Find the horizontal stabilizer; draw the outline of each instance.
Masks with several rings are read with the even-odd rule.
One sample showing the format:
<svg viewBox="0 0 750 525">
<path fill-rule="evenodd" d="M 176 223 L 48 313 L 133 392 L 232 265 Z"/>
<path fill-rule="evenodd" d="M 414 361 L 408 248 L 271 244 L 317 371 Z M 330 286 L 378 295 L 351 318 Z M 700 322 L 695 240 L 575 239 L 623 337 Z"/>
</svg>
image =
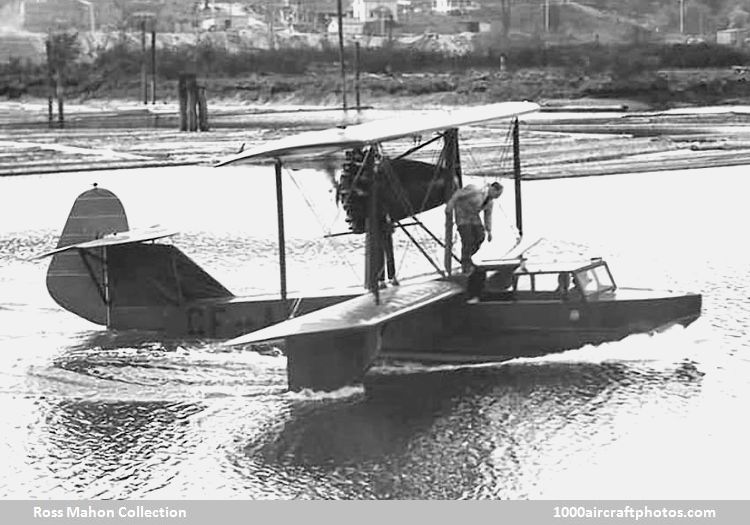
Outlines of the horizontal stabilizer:
<svg viewBox="0 0 750 525">
<path fill-rule="evenodd" d="M 329 154 L 333 152 L 416 135 L 535 112 L 539 110 L 540 105 L 529 102 L 505 102 L 495 104 L 443 111 L 406 118 L 400 117 L 373 121 L 347 127 L 307 132 L 272 141 L 262 146 L 244 151 L 219 162 L 218 166 L 241 162 L 255 162 L 299 155 Z"/>
<path fill-rule="evenodd" d="M 137 230 L 131 230 L 109 234 L 97 239 L 80 243 L 73 244 L 57 248 L 34 257 L 36 259 L 42 258 L 73 249 L 91 249 L 117 245 L 130 244 L 155 240 L 175 235 L 179 232 L 158 226 Z"/>
<path fill-rule="evenodd" d="M 361 329 L 375 326 L 428 305 L 462 293 L 465 289 L 458 284 L 448 281 L 435 280 L 422 283 L 396 286 L 382 290 L 379 295 L 380 301 L 377 305 L 374 295 L 369 293 L 251 333 L 231 340 L 225 343 L 231 346 L 281 339 L 291 336 L 328 332 Z"/>
</svg>

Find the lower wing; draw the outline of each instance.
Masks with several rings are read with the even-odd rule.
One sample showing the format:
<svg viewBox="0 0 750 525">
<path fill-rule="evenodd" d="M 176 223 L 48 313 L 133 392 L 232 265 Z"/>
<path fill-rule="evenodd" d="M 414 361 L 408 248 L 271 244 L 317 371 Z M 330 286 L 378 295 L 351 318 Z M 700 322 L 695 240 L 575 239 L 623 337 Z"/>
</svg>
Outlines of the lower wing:
<svg viewBox="0 0 750 525">
<path fill-rule="evenodd" d="M 286 337 L 319 333 L 370 328 L 424 307 L 464 292 L 464 288 L 457 283 L 441 280 L 433 280 L 428 282 L 396 286 L 381 290 L 377 302 L 374 295 L 369 293 L 271 326 L 230 340 L 224 344 L 232 346 L 282 339 Z"/>
</svg>

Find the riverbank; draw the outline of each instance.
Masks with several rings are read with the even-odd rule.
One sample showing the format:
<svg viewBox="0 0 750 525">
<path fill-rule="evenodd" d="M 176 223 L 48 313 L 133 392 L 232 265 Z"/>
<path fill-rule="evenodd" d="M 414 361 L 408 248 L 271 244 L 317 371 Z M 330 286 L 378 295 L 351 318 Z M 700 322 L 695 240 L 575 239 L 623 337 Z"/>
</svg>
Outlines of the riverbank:
<svg viewBox="0 0 750 525">
<path fill-rule="evenodd" d="M 524 99 L 540 101 L 564 99 L 626 99 L 643 107 L 662 109 L 685 106 L 720 104 L 725 102 L 750 103 L 750 73 L 741 67 L 671 68 L 635 70 L 629 73 L 609 70 L 599 72 L 576 67 L 527 67 L 503 70 L 497 67 L 474 68 L 460 63 L 446 70 L 407 72 L 362 72 L 357 79 L 350 70 L 347 75 L 347 96 L 350 107 L 359 95 L 362 104 L 398 108 L 477 104 Z M 231 76 L 219 73 L 197 74 L 198 83 L 205 88 L 210 103 L 334 106 L 340 104 L 343 98 L 340 68 L 333 64 L 309 64 L 305 70 L 297 73 L 255 72 Z M 90 76 L 68 80 L 64 96 L 72 102 L 128 100 L 136 102 L 144 100 L 140 73 L 127 74 L 96 71 Z M 0 77 L 0 97 L 4 96 L 10 101 L 47 96 L 43 79 L 18 72 Z M 159 76 L 155 88 L 157 104 L 177 101 L 177 76 L 170 79 Z"/>
</svg>

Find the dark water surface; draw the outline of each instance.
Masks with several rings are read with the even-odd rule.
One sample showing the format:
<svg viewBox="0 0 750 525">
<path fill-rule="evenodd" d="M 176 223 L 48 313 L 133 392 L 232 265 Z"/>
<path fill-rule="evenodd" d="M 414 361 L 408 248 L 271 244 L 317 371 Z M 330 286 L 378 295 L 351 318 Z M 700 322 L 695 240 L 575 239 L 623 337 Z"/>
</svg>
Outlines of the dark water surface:
<svg viewBox="0 0 750 525">
<path fill-rule="evenodd" d="M 287 393 L 284 356 L 226 348 L 209 341 L 160 341 L 145 333 L 110 333 L 61 309 L 47 295 L 44 279 L 48 261 L 27 258 L 53 247 L 74 198 L 96 181 L 122 198 L 133 228 L 160 223 L 182 230 L 174 242 L 236 294 L 271 292 L 277 286 L 273 170 L 184 168 L 0 178 L 0 459 L 0 498 L 748 498 L 749 432 L 746 421 L 750 390 L 748 327 L 750 316 L 750 256 L 745 233 L 749 219 L 747 167 L 732 168 L 532 182 L 524 186 L 526 233 L 544 237 L 536 253 L 607 257 L 618 284 L 703 292 L 704 316 L 687 329 L 677 327 L 653 336 L 639 335 L 614 343 L 498 365 L 468 367 L 382 366 L 372 373 L 370 396 L 360 386 L 329 393 Z M 308 288 L 358 283 L 361 273 L 361 239 L 346 237 L 320 243 L 320 231 L 341 231 L 344 226 L 324 177 L 305 173 L 285 180 L 291 288 Z M 404 271 L 424 269 L 413 246 L 398 262 Z M 508 217 L 513 216 L 510 190 L 500 202 Z M 503 226 L 496 224 L 499 240 L 487 249 L 501 249 Z M 439 214 L 426 220 L 439 224 Z"/>
</svg>

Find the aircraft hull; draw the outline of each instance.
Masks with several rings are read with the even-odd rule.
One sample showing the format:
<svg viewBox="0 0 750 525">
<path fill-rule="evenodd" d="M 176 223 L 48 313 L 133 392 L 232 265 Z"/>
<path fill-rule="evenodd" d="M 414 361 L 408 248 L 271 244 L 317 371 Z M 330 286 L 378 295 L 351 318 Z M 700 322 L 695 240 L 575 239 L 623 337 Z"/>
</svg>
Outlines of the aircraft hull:
<svg viewBox="0 0 750 525">
<path fill-rule="evenodd" d="M 190 302 L 180 306 L 170 305 L 113 306 L 109 328 L 121 330 L 135 329 L 162 332 L 171 337 L 180 337 L 206 339 L 229 339 L 288 319 L 295 306 L 296 298 L 290 298 L 283 300 L 279 298 L 233 297 L 229 298 L 209 299 Z M 300 315 L 329 306 L 358 295 L 358 292 L 343 293 L 305 298 L 297 306 L 296 315 Z"/>
<path fill-rule="evenodd" d="M 688 325 L 701 315 L 701 296 L 697 294 L 677 294 L 648 290 L 618 289 L 616 293 L 595 301 L 569 300 L 520 300 L 488 299 L 475 304 L 467 304 L 464 297 L 458 296 L 426 307 L 387 323 L 383 329 L 381 354 L 388 357 L 440 362 L 467 362 L 500 361 L 521 357 L 531 357 L 618 340 L 632 334 L 652 332 L 674 324 Z M 113 308 L 111 328 L 161 331 L 172 337 L 219 339 L 231 338 L 286 320 L 295 300 L 274 298 L 236 298 L 197 301 L 181 306 Z M 296 312 L 300 315 L 356 297 L 356 292 L 305 298 Z"/>
<path fill-rule="evenodd" d="M 652 332 L 676 324 L 688 325 L 701 315 L 701 296 L 697 294 L 681 294 L 632 289 L 618 289 L 616 292 L 592 301 L 555 299 L 539 300 L 488 299 L 475 304 L 467 304 L 464 298 L 458 297 L 415 313 L 389 324 L 383 334 L 382 355 L 395 358 L 442 362 L 467 362 L 502 361 L 520 357 L 533 357 L 618 340 L 632 334 Z"/>
</svg>

